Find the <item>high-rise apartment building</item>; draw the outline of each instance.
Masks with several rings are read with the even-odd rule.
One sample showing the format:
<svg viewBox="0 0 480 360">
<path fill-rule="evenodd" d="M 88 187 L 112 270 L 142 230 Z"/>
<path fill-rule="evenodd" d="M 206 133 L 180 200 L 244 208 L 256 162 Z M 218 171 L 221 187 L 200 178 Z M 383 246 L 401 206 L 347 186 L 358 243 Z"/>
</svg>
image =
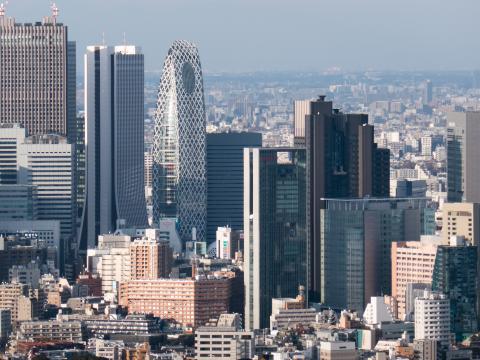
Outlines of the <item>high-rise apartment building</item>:
<svg viewBox="0 0 480 360">
<path fill-rule="evenodd" d="M 131 264 L 130 277 L 132 280 L 141 279 L 151 279 L 164 278 L 170 275 L 173 258 L 173 251 L 168 242 L 143 238 L 145 239 L 135 239 L 130 245 L 130 258 Z"/>
<path fill-rule="evenodd" d="M 337 308 L 363 310 L 371 297 L 391 293 L 391 246 L 394 241 L 415 241 L 419 239 L 422 232 L 424 222 L 435 215 L 427 206 L 427 200 L 417 199 L 325 199 L 325 208 L 320 211 L 320 248 L 319 259 L 321 265 L 318 286 L 320 293 L 320 299 L 323 304 Z"/>
<path fill-rule="evenodd" d="M 94 246 L 98 235 L 111 232 L 119 226 L 133 228 L 146 226 L 147 222 L 144 181 L 144 58 L 138 46 L 89 46 L 85 55 L 85 143 L 87 154 L 86 204 L 82 222 L 80 248 L 84 250 Z"/>
<path fill-rule="evenodd" d="M 474 245 L 478 246 L 480 243 L 480 203 L 444 203 L 442 207 L 442 234 L 443 240 L 447 245 L 452 236 L 463 236 L 468 241 Z"/>
<path fill-rule="evenodd" d="M 196 327 L 204 325 L 209 320 L 229 311 L 230 289 L 230 279 L 225 278 L 205 279 L 160 279 L 134 280 L 123 282 L 120 287 L 119 304 L 128 308 L 129 313 L 151 313 L 155 316 L 165 319 L 173 319 L 182 325 Z"/>
<path fill-rule="evenodd" d="M 102 282 L 102 293 L 112 293 L 117 294 L 119 284 L 130 279 L 131 264 L 130 255 L 131 236 L 120 234 L 113 234 L 111 235 L 100 235 L 98 239 L 98 244 L 96 248 L 91 248 L 87 250 L 87 268 L 89 272 L 100 275 Z"/>
<path fill-rule="evenodd" d="M 305 149 L 295 148 L 245 148 L 244 156 L 244 261 L 246 301 L 245 306 L 245 329 L 268 328 L 273 298 L 292 297 L 297 296 L 298 286 L 306 284 L 307 276 L 306 199 L 306 168 Z"/>
<path fill-rule="evenodd" d="M 480 111 L 469 111 L 465 112 L 455 112 L 447 114 L 447 166 L 448 202 L 469 202 L 480 203 L 480 188 L 478 184 L 480 180 L 480 165 L 477 160 L 480 156 L 480 149 L 478 146 L 478 140 L 480 137 Z"/>
<path fill-rule="evenodd" d="M 211 133 L 207 135 L 207 177 L 208 181 L 207 222 L 207 242 L 213 242 L 215 239 L 215 233 L 218 227 L 228 225 L 232 230 L 236 231 L 243 230 L 243 149 L 246 147 L 262 147 L 262 135 L 259 133 Z"/>
<path fill-rule="evenodd" d="M 408 284 L 424 284 L 426 288 L 431 286 L 433 270 L 437 251 L 437 247 L 440 243 L 428 237 L 422 237 L 421 241 L 397 242 L 392 242 L 391 260 L 392 262 L 392 296 L 397 300 L 397 310 L 398 318 L 402 320 L 408 315 L 406 311 L 406 293 Z"/>
<path fill-rule="evenodd" d="M 326 205 L 322 198 L 360 198 L 368 196 L 381 197 L 389 197 L 389 149 L 379 149 L 374 142 L 374 127 L 368 124 L 368 114 L 343 114 L 337 109 L 333 109 L 332 101 L 325 101 L 325 96 L 320 96 L 318 100 L 310 102 L 310 109 L 303 103 L 297 106 L 295 118 L 304 116 L 305 128 L 304 135 L 307 160 L 307 197 L 308 209 L 307 213 L 309 254 L 309 285 L 311 300 L 318 301 L 320 296 L 319 281 L 321 275 L 320 250 L 320 210 Z M 297 143 L 302 140 L 300 131 L 295 138 Z"/>
<path fill-rule="evenodd" d="M 443 245 L 438 247 L 433 273 L 432 286 L 432 290 L 440 292 L 446 295 L 450 300 L 451 324 L 451 330 L 455 335 L 457 341 L 461 341 L 465 338 L 477 332 L 478 328 L 477 297 L 478 297 L 477 280 L 477 247 L 467 243 L 463 237 L 455 236 L 451 238 L 450 245 Z"/>
<path fill-rule="evenodd" d="M 445 344 L 449 344 L 451 339 L 450 324 L 450 300 L 442 293 L 425 291 L 423 296 L 415 299 L 415 340 L 435 340 L 440 341 Z"/>
<path fill-rule="evenodd" d="M 153 169 L 153 223 L 157 226 L 162 218 L 178 218 L 179 234 L 184 242 L 192 239 L 194 232 L 197 240 L 206 241 L 207 192 L 206 169 L 206 119 L 204 99 L 202 70 L 198 50 L 194 44 L 186 41 L 175 41 L 169 50 L 164 65 L 159 89 L 153 147 L 154 162 Z"/>
<path fill-rule="evenodd" d="M 68 40 L 68 27 L 57 21 L 58 10 L 54 7 L 52 16 L 44 18 L 42 22 L 19 24 L 14 19 L 6 16 L 3 11 L 0 15 L 0 123 L 14 124 L 18 123 L 25 127 L 29 136 L 40 134 L 55 134 L 68 136 L 70 140 L 74 138 L 76 107 L 76 76 L 75 43 Z"/>
</svg>

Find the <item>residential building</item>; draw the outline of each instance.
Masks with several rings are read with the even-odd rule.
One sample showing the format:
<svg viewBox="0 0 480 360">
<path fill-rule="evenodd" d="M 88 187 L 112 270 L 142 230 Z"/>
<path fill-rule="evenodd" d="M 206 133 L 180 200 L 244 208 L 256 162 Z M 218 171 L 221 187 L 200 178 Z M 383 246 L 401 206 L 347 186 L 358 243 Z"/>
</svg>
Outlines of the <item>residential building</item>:
<svg viewBox="0 0 480 360">
<path fill-rule="evenodd" d="M 442 209 L 442 232 L 443 240 L 447 245 L 452 236 L 463 236 L 468 241 L 474 245 L 480 245 L 480 203 L 444 203 Z"/>
<path fill-rule="evenodd" d="M 25 339 L 31 341 L 45 341 L 45 340 L 61 342 L 70 342 L 77 343 L 82 342 L 82 322 L 77 320 L 67 321 L 50 320 L 52 321 L 28 321 L 22 322 L 19 326 L 18 335 L 20 339 Z"/>
<path fill-rule="evenodd" d="M 338 341 L 321 341 L 319 348 L 319 360 L 353 360 L 357 359 L 357 354 L 354 342 Z"/>
<path fill-rule="evenodd" d="M 10 310 L 11 316 L 11 321 L 14 322 L 19 319 L 19 311 L 18 302 L 21 297 L 28 295 L 28 286 L 24 284 L 14 283 L 2 283 L 0 286 L 0 309 L 5 309 Z"/>
<path fill-rule="evenodd" d="M 170 276 L 173 258 L 173 251 L 168 242 L 143 238 L 145 239 L 135 239 L 130 245 L 130 257 L 131 265 L 130 276 L 131 280 L 164 278 Z"/>
<path fill-rule="evenodd" d="M 207 134 L 207 191 L 207 242 L 212 243 L 215 239 L 216 232 L 218 227 L 228 225 L 232 230 L 237 231 L 243 230 L 243 183 L 244 179 L 243 172 L 243 149 L 246 147 L 252 148 L 262 146 L 262 134 L 258 133 L 231 133 L 213 133 Z"/>
<path fill-rule="evenodd" d="M 306 185 L 306 174 L 305 149 L 293 148 L 245 148 L 244 153 L 244 212 L 245 292 L 245 328 L 249 330 L 268 327 L 273 298 L 296 297 L 299 284 L 307 284 L 307 234 L 305 189 Z"/>
<path fill-rule="evenodd" d="M 119 304 L 128 308 L 129 314 L 152 314 L 163 319 L 171 319 L 185 327 L 197 327 L 203 325 L 210 319 L 229 311 L 230 291 L 230 280 L 225 278 L 210 279 L 204 278 L 197 279 L 154 279 L 125 281 L 121 283 L 120 288 Z"/>
<path fill-rule="evenodd" d="M 396 242 L 392 242 L 391 259 L 392 263 L 391 268 L 392 280 L 392 296 L 397 300 L 397 311 L 399 319 L 404 320 L 405 316 L 409 315 L 406 310 L 406 293 L 408 284 L 423 284 L 422 291 L 432 283 L 432 276 L 437 250 L 437 246 L 441 244 L 441 240 L 430 237 L 421 237 L 421 241 Z"/>
<path fill-rule="evenodd" d="M 131 237 L 127 235 L 117 234 L 112 235 L 99 235 L 97 248 L 87 250 L 87 270 L 92 273 L 98 274 L 102 280 L 102 293 L 112 293 L 117 294 L 119 284 L 130 279 L 131 264 L 130 251 Z"/>
<path fill-rule="evenodd" d="M 451 340 L 450 319 L 450 301 L 446 295 L 434 292 L 425 291 L 423 297 L 416 298 L 415 303 L 415 340 L 435 340 L 440 341 L 445 344 L 449 344 Z"/>
<path fill-rule="evenodd" d="M 253 358 L 255 354 L 255 337 L 253 332 L 247 332 L 241 329 L 241 319 L 239 314 L 221 314 L 218 319 L 196 329 L 195 334 L 195 346 L 196 352 L 195 359 L 226 358 L 234 360 L 249 359 Z"/>
<path fill-rule="evenodd" d="M 192 240 L 206 241 L 207 208 L 206 129 L 206 121 L 202 71 L 197 47 L 192 43 L 182 40 L 178 40 L 173 43 L 168 52 L 164 65 L 159 90 L 155 124 L 153 148 L 154 163 L 153 168 L 153 225 L 158 226 L 161 218 L 179 218 L 179 233 L 183 242 Z"/>
<path fill-rule="evenodd" d="M 86 334 L 89 338 L 94 337 L 108 337 L 115 333 L 117 338 L 123 335 L 134 335 L 147 337 L 151 335 L 159 335 L 162 331 L 162 326 L 159 318 L 156 318 L 150 315 L 140 314 L 132 314 L 122 318 L 95 318 L 82 320 Z"/>
<path fill-rule="evenodd" d="M 98 235 L 110 233 L 119 228 L 145 227 L 147 222 L 144 181 L 144 58 L 139 47 L 125 45 L 112 47 L 103 46 L 89 46 L 85 55 L 85 137 L 87 172 L 86 185 L 87 192 L 80 236 L 80 249 L 85 252 L 89 248 L 93 248 Z"/>
</svg>

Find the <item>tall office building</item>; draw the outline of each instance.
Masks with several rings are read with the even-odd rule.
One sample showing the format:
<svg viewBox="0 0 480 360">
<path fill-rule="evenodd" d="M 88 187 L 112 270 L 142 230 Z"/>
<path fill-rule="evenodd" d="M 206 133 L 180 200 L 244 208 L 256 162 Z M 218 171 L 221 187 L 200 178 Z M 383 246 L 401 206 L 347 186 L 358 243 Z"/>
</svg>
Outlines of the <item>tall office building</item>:
<svg viewBox="0 0 480 360">
<path fill-rule="evenodd" d="M 228 225 L 233 231 L 243 230 L 243 149 L 246 147 L 262 147 L 262 135 L 259 133 L 212 133 L 207 135 L 207 177 L 208 181 L 207 214 L 207 241 L 211 242 L 215 241 L 217 228 Z"/>
<path fill-rule="evenodd" d="M 67 138 L 57 135 L 37 135 L 25 139 L 24 143 L 19 146 L 17 159 L 19 168 L 18 177 L 19 184 L 32 186 L 36 187 L 37 220 L 56 220 L 60 221 L 61 242 L 59 251 L 60 253 L 61 269 L 63 269 L 63 260 L 70 256 L 76 233 L 76 212 L 75 161 L 74 146 L 68 143 Z"/>
<path fill-rule="evenodd" d="M 272 312 L 272 298 L 293 297 L 297 295 L 299 285 L 305 285 L 307 280 L 306 193 L 306 160 L 305 149 L 293 148 L 245 148 L 244 153 L 244 204 L 245 266 L 245 326 L 248 330 L 269 327 L 269 317 Z"/>
<path fill-rule="evenodd" d="M 480 181 L 480 166 L 478 159 L 480 156 L 480 149 L 478 146 L 478 140 L 480 137 L 480 111 L 469 111 L 465 112 L 455 112 L 447 114 L 447 166 L 448 202 L 471 202 L 480 203 L 480 188 L 478 184 Z"/>
<path fill-rule="evenodd" d="M 311 107 L 311 100 L 295 100 L 294 103 L 294 146 L 305 147 L 305 117 L 310 115 Z"/>
<path fill-rule="evenodd" d="M 320 225 L 320 252 L 319 261 L 321 265 L 317 287 L 320 291 L 320 300 L 323 304 L 337 308 L 363 310 L 372 296 L 378 296 L 384 294 L 391 294 L 391 247 L 393 241 L 415 241 L 419 239 L 424 227 L 423 223 L 429 217 L 433 218 L 434 214 L 427 207 L 427 201 L 420 199 L 325 199 L 325 209 L 321 210 L 319 219 Z"/>
<path fill-rule="evenodd" d="M 86 202 L 82 222 L 80 249 L 84 250 L 88 247 L 94 247 L 97 235 L 111 232 L 118 227 L 145 227 L 147 222 L 144 181 L 144 57 L 139 47 L 133 46 L 89 46 L 85 55 L 85 123 L 86 132 L 85 143 L 87 154 Z"/>
<path fill-rule="evenodd" d="M 192 229 L 196 228 L 196 240 L 204 241 L 206 237 L 206 213 L 207 193 L 206 170 L 206 119 L 204 99 L 202 70 L 198 51 L 195 45 L 186 41 L 175 41 L 169 50 L 164 65 L 159 89 L 153 148 L 154 161 L 153 174 L 154 179 L 153 190 L 153 222 L 158 225 L 162 218 L 178 218 L 179 232 L 183 242 L 192 239 Z"/>
<path fill-rule="evenodd" d="M 58 9 L 54 6 L 52 16 L 44 18 L 42 22 L 19 24 L 12 18 L 5 16 L 4 9 L 0 14 L 0 123 L 18 123 L 26 127 L 28 135 L 45 134 L 56 134 L 68 136 L 71 141 L 74 137 L 76 102 L 76 81 L 75 42 L 68 42 L 68 32 L 67 27 L 57 21 Z"/>
<path fill-rule="evenodd" d="M 18 176 L 17 171 L 18 173 L 17 154 L 19 145 L 23 143 L 26 136 L 25 129 L 18 124 L 0 124 L 0 185 L 10 185 L 17 184 Z"/>
<path fill-rule="evenodd" d="M 433 99 L 433 86 L 431 80 L 426 80 L 423 85 L 422 103 L 425 105 L 427 105 L 431 103 Z"/>
<path fill-rule="evenodd" d="M 438 247 L 433 273 L 432 286 L 432 290 L 440 292 L 446 295 L 450 300 L 451 326 L 451 330 L 455 335 L 457 341 L 461 341 L 465 338 L 477 332 L 478 328 L 477 297 L 477 247 L 468 245 L 463 237 L 457 236 L 451 237 L 450 246 L 444 245 Z"/>
<path fill-rule="evenodd" d="M 309 211 L 307 212 L 309 248 L 309 287 L 311 299 L 318 301 L 320 297 L 319 285 L 321 273 L 320 252 L 320 210 L 326 206 L 323 198 L 361 198 L 369 196 L 380 197 L 389 197 L 389 149 L 379 149 L 374 142 L 374 127 L 368 124 L 368 114 L 343 114 L 337 109 L 333 109 L 332 101 L 325 101 L 325 96 L 320 96 L 318 100 L 310 102 L 310 108 L 308 112 L 305 108 L 305 104 L 296 107 L 301 114 L 305 114 L 305 142 L 307 161 L 307 199 Z M 301 132 L 295 140 L 298 144 Z"/>
</svg>

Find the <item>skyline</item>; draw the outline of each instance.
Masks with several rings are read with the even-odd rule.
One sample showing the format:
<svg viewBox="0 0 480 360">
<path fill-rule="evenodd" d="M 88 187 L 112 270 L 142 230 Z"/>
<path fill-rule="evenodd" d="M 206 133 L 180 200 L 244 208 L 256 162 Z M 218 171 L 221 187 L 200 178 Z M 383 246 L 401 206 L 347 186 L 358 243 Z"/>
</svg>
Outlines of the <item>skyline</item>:
<svg viewBox="0 0 480 360">
<path fill-rule="evenodd" d="M 83 55 L 87 45 L 101 44 L 105 33 L 105 44 L 123 44 L 124 34 L 127 43 L 141 46 L 145 55 L 147 71 L 160 71 L 169 46 L 174 40 L 183 39 L 194 42 L 199 48 L 206 73 L 224 72 L 287 71 L 322 71 L 336 66 L 348 71 L 375 70 L 474 70 L 480 68 L 479 51 L 472 45 L 476 39 L 471 27 L 480 8 L 480 3 L 470 0 L 459 3 L 439 3 L 432 0 L 426 0 L 419 3 L 409 0 L 396 4 L 375 0 L 362 1 L 342 0 L 327 4 L 313 0 L 285 1 L 264 0 L 260 3 L 250 0 L 234 0 L 226 2 L 219 0 L 194 1 L 190 0 L 166 0 L 160 4 L 150 0 L 136 1 L 140 5 L 133 9 L 132 3 L 125 0 L 86 1 L 72 3 L 65 0 L 55 2 L 60 10 L 59 20 L 69 26 L 69 38 L 77 42 L 77 60 L 83 63 Z M 48 0 L 10 0 L 5 13 L 20 22 L 38 21 L 50 13 Z M 115 19 L 104 21 L 114 9 Z M 83 26 L 88 17 L 88 23 L 96 26 Z M 321 39 L 321 46 L 314 46 Z M 453 39 L 445 44 L 445 39 Z M 79 66 L 78 73 L 84 68 Z"/>
</svg>

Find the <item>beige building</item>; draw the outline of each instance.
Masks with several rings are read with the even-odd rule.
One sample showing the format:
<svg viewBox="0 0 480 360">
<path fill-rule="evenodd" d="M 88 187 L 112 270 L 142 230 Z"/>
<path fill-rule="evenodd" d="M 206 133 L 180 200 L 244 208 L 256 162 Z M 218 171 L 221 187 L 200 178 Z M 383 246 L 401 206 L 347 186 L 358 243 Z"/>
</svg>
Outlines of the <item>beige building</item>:
<svg viewBox="0 0 480 360">
<path fill-rule="evenodd" d="M 222 278 L 212 279 L 166 279 L 132 280 L 121 284 L 120 289 L 119 304 L 127 307 L 130 314 L 139 313 L 152 314 L 163 319 L 172 319 L 183 325 L 196 327 L 204 325 L 208 321 L 228 311 L 231 291 L 231 279 Z"/>
<path fill-rule="evenodd" d="M 199 328 L 195 332 L 195 351 L 197 360 L 216 358 L 222 358 L 234 360 L 245 359 L 251 359 L 255 354 L 255 338 L 253 332 L 247 332 L 241 329 L 241 319 L 239 314 L 221 314 L 218 319 Z"/>
<path fill-rule="evenodd" d="M 392 271 L 392 296 L 397 300 L 397 314 L 398 318 L 404 320 L 406 313 L 406 296 L 407 284 L 412 283 L 418 283 L 431 285 L 437 247 L 440 243 L 440 239 L 435 237 L 422 237 L 423 241 L 399 242 L 393 242 L 391 251 Z"/>
<path fill-rule="evenodd" d="M 57 341 L 82 342 L 82 327 L 80 321 L 62 321 L 54 320 L 52 321 L 27 321 L 21 323 L 18 334 L 21 339 L 27 339 L 33 341 L 40 341 L 44 340 Z"/>
<path fill-rule="evenodd" d="M 28 288 L 25 284 L 5 283 L 0 285 L 0 309 L 9 309 L 11 312 L 11 318 L 12 322 L 18 321 L 19 317 L 19 299 L 27 295 L 28 295 Z M 20 314 L 22 319 L 24 314 Z"/>
<path fill-rule="evenodd" d="M 319 357 L 320 360 L 354 360 L 358 358 L 354 342 L 342 342 L 344 341 L 326 342 L 322 341 L 320 344 L 319 351 L 320 356 Z"/>
<path fill-rule="evenodd" d="M 480 236 L 480 204 L 476 203 L 444 203 L 442 210 L 443 225 L 442 226 L 442 234 L 444 242 L 447 243 L 452 236 L 464 236 L 466 240 L 470 241 L 475 245 L 479 244 Z"/>
<path fill-rule="evenodd" d="M 148 239 L 138 239 L 130 244 L 130 259 L 131 263 L 130 276 L 131 280 L 148 279 L 155 279 L 168 277 L 170 275 L 173 256 L 173 251 L 168 242 Z"/>
</svg>

